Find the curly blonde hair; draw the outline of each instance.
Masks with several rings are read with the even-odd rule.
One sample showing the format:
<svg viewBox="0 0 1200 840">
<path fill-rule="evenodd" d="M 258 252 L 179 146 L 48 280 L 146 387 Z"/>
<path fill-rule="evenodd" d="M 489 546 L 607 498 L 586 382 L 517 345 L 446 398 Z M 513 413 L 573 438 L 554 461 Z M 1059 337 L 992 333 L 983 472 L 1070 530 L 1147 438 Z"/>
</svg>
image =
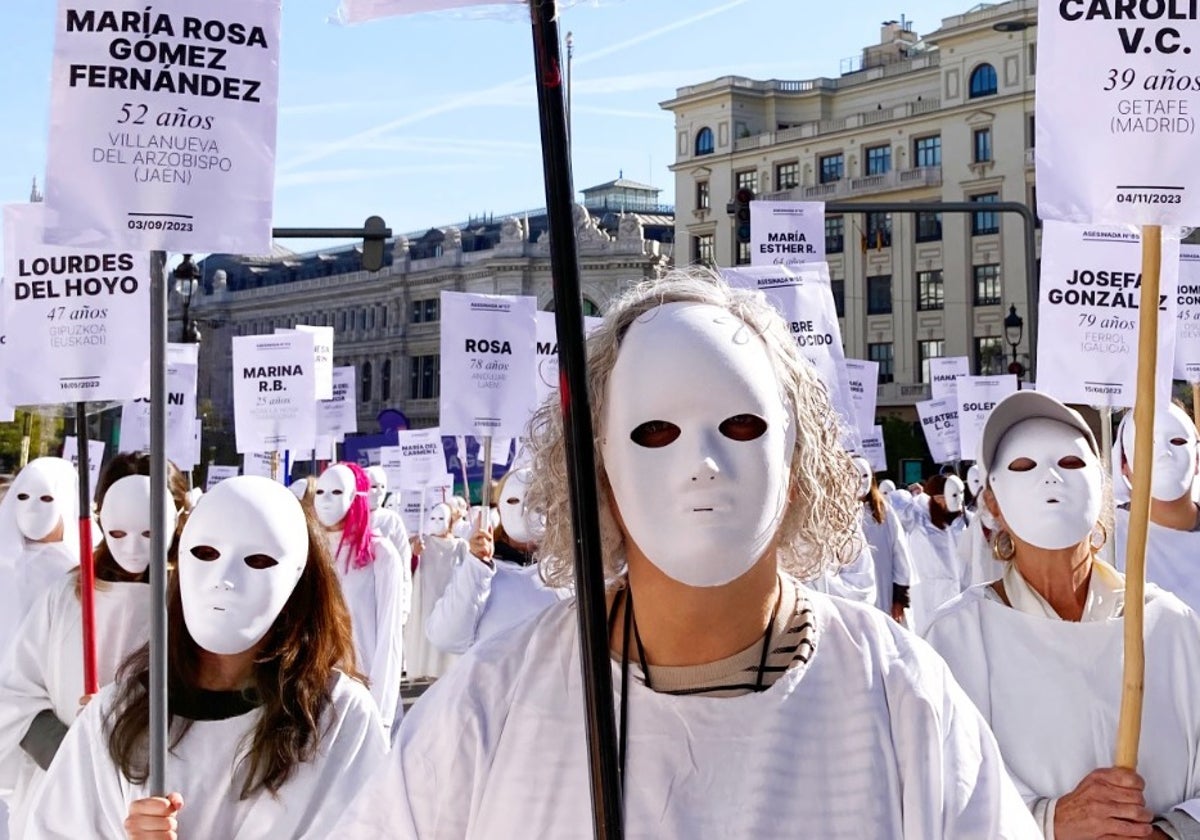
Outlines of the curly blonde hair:
<svg viewBox="0 0 1200 840">
<path fill-rule="evenodd" d="M 860 505 L 856 496 L 857 472 L 840 443 L 843 430 L 814 368 L 800 355 L 787 325 L 761 292 L 735 288 L 709 269 L 674 270 L 661 279 L 639 282 L 614 301 L 600 326 L 587 341 L 587 373 L 605 577 L 612 582 L 625 570 L 624 537 L 611 510 L 609 487 L 601 448 L 603 407 L 610 377 L 627 330 L 634 321 L 648 311 L 668 303 L 687 302 L 717 306 L 738 317 L 763 340 L 777 376 L 782 399 L 793 415 L 797 427 L 790 471 L 791 498 L 776 540 L 779 566 L 804 581 L 852 561 L 858 552 L 856 536 Z M 560 405 L 556 393 L 538 409 L 531 421 L 530 431 L 533 477 L 527 505 L 546 514 L 546 527 L 537 552 L 542 578 L 552 587 L 567 587 L 573 584 L 574 543 L 565 444 Z"/>
</svg>

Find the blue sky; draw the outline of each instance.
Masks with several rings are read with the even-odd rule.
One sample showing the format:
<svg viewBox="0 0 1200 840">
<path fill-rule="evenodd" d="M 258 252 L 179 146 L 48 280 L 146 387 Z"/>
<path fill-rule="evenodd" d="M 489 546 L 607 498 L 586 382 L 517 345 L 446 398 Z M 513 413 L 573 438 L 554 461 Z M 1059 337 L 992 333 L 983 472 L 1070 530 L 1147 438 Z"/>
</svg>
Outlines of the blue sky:
<svg viewBox="0 0 1200 840">
<path fill-rule="evenodd" d="M 277 226 L 357 226 L 367 215 L 380 214 L 398 233 L 449 224 L 488 212 L 500 214 L 543 206 L 544 200 L 529 26 L 518 13 L 503 19 L 467 19 L 437 15 L 398 17 L 345 28 L 327 22 L 338 0 L 284 0 L 275 220 Z M 658 105 L 679 87 L 730 74 L 761 78 L 797 79 L 837 75 L 842 62 L 878 39 L 880 22 L 908 14 L 921 34 L 934 30 L 942 17 L 966 11 L 971 0 L 850 0 L 602 0 L 565 9 L 559 26 L 574 33 L 573 93 L 574 181 L 577 190 L 623 175 L 664 188 L 663 202 L 673 202 L 673 121 Z M 31 177 L 44 178 L 54 0 L 7 0 L 0 40 L 0 204 L 27 200 Z M 298 251 L 311 245 L 288 242 Z"/>
</svg>

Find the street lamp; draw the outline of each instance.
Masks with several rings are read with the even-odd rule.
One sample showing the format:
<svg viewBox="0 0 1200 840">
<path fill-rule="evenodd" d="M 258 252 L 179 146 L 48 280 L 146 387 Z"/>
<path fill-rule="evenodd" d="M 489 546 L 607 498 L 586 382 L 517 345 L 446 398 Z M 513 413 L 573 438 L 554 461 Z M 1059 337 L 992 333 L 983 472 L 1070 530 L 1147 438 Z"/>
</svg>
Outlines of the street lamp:
<svg viewBox="0 0 1200 840">
<path fill-rule="evenodd" d="M 1023 320 L 1017 313 L 1015 305 L 1010 305 L 1009 313 L 1004 319 L 1003 323 L 1006 341 L 1012 347 L 1012 360 L 1008 368 L 1009 372 L 1017 377 L 1019 382 L 1024 373 L 1024 369 L 1018 360 L 1018 348 L 1023 336 Z"/>
<path fill-rule="evenodd" d="M 182 342 L 187 343 L 199 343 L 201 339 L 201 334 L 197 325 L 190 320 L 190 307 L 193 295 L 200 284 L 200 271 L 193 261 L 191 254 L 184 254 L 183 260 L 173 273 L 175 283 L 174 287 L 176 292 L 182 298 Z"/>
</svg>

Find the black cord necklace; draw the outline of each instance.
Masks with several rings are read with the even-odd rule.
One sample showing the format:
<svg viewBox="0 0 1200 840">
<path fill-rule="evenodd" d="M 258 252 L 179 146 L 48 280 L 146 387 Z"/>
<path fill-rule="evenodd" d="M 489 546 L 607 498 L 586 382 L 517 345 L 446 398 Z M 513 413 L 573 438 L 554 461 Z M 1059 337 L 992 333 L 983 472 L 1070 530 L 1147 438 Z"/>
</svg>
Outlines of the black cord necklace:
<svg viewBox="0 0 1200 840">
<path fill-rule="evenodd" d="M 621 672 L 620 718 L 618 739 L 619 776 L 623 794 L 627 753 L 629 692 L 628 688 L 629 666 L 629 642 L 631 634 L 635 641 L 639 663 L 646 687 L 654 690 L 651 679 L 643 645 L 634 614 L 634 605 L 631 587 L 627 586 L 616 593 L 608 620 L 610 638 L 615 627 L 617 612 L 624 603 Z M 777 578 L 777 598 L 770 618 L 765 629 L 755 684 L 755 692 L 764 691 L 766 666 L 770 651 L 770 644 L 783 597 L 783 585 Z"/>
</svg>

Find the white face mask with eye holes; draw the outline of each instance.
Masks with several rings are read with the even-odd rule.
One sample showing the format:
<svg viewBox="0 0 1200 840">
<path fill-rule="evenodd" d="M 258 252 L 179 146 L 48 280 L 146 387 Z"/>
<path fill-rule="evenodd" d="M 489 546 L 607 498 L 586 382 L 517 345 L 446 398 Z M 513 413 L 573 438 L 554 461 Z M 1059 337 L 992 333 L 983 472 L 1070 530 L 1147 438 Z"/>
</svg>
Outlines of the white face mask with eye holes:
<svg viewBox="0 0 1200 840">
<path fill-rule="evenodd" d="M 987 479 L 1005 522 L 1014 535 L 1034 546 L 1047 549 L 1069 548 L 1087 540 L 1099 517 L 1102 501 L 1102 480 L 1100 463 L 1081 433 L 1067 424 L 1045 418 L 1033 418 L 1014 425 L 1006 433 L 997 448 Z"/>
<path fill-rule="evenodd" d="M 60 459 L 40 458 L 32 461 L 23 469 L 10 492 L 15 492 L 16 499 L 15 518 L 17 528 L 26 540 L 37 541 L 47 538 L 61 524 L 66 527 L 65 517 L 70 509 L 64 482 L 58 481 L 59 475 L 55 462 Z"/>
<path fill-rule="evenodd" d="M 634 321 L 624 337 L 605 395 L 601 449 L 608 478 L 626 535 L 660 571 L 683 584 L 696 587 L 718 587 L 742 576 L 764 555 L 778 532 L 788 501 L 790 465 L 795 439 L 795 422 L 783 402 L 771 359 L 762 340 L 743 322 L 719 306 L 692 303 L 670 303 L 654 308 Z"/>
<path fill-rule="evenodd" d="M 870 464 L 866 459 L 860 456 L 853 456 L 852 460 L 856 469 L 858 478 L 857 497 L 861 500 L 865 499 L 872 486 L 873 474 Z"/>
<path fill-rule="evenodd" d="M 1172 501 L 1191 494 L 1196 475 L 1197 461 L 1197 433 L 1193 423 L 1184 410 L 1172 404 L 1167 411 L 1157 411 L 1155 418 L 1153 435 L 1152 498 L 1162 501 Z M 1123 452 L 1132 472 L 1135 467 L 1135 428 L 1132 414 L 1126 423 L 1122 423 L 1121 438 Z"/>
<path fill-rule="evenodd" d="M 203 650 L 230 656 L 251 649 L 266 635 L 291 596 L 308 559 L 308 532 L 303 509 L 287 487 L 264 477 L 243 476 L 227 479 L 205 494 L 190 515 L 180 536 L 177 568 L 184 618 L 189 634 Z"/>
<path fill-rule="evenodd" d="M 945 508 L 949 513 L 960 513 L 963 509 L 963 505 L 965 486 L 962 480 L 956 476 L 951 475 L 946 478 L 942 495 Z"/>
<path fill-rule="evenodd" d="M 387 494 L 388 485 L 386 472 L 379 466 L 370 466 L 366 470 L 370 485 L 368 493 L 368 501 L 369 509 L 373 512 L 379 510 L 382 506 Z"/>
<path fill-rule="evenodd" d="M 356 496 L 356 481 L 354 473 L 347 467 L 339 464 L 326 469 L 317 482 L 314 500 L 314 508 L 320 523 L 330 529 L 339 525 L 346 516 Z"/>
<path fill-rule="evenodd" d="M 972 465 L 968 470 L 965 483 L 967 488 L 969 489 L 973 497 L 978 497 L 983 487 L 983 473 L 982 468 L 978 465 Z"/>
<path fill-rule="evenodd" d="M 105 493 L 99 519 L 109 553 L 124 570 L 135 575 L 143 573 L 149 565 L 151 554 L 151 500 L 151 487 L 149 476 L 137 474 L 125 476 L 112 484 Z M 178 513 L 168 496 L 165 520 L 167 533 L 173 534 Z"/>
<path fill-rule="evenodd" d="M 511 472 L 506 476 L 502 486 L 498 506 L 501 526 L 508 537 L 516 543 L 527 544 L 538 538 L 542 529 L 542 524 L 535 515 L 526 509 L 526 498 L 532 478 L 531 470 L 523 468 Z"/>
</svg>

